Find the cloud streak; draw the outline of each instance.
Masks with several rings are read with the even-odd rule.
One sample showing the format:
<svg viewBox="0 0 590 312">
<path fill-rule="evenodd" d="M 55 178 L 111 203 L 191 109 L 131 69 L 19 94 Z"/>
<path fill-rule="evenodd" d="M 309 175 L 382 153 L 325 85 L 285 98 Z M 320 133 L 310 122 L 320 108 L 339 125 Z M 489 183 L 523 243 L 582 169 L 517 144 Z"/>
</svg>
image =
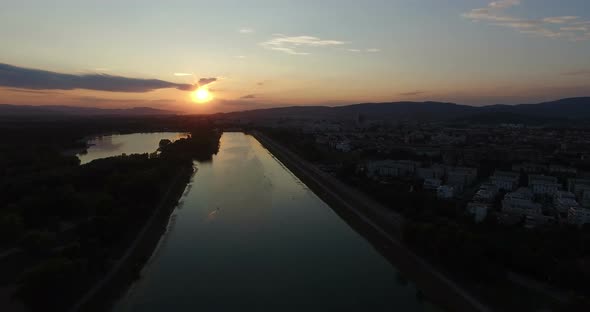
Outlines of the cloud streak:
<svg viewBox="0 0 590 312">
<path fill-rule="evenodd" d="M 249 95 L 245 95 L 241 97 L 239 98 L 241 99 L 255 99 L 256 97 L 256 95 L 252 94 L 247 94 Z"/>
<path fill-rule="evenodd" d="M 260 45 L 267 49 L 282 52 L 293 55 L 309 55 L 310 53 L 297 50 L 301 47 L 322 47 L 337 46 L 347 44 L 347 42 L 336 40 L 329 40 L 321 39 L 317 37 L 304 35 L 300 36 L 287 36 L 280 34 L 276 34 L 275 37 L 267 41 L 261 43 Z"/>
<path fill-rule="evenodd" d="M 399 93 L 400 96 L 416 96 L 427 93 L 426 91 L 411 91 L 413 92 L 409 92 Z"/>
<path fill-rule="evenodd" d="M 147 92 L 159 89 L 172 88 L 184 91 L 191 91 L 195 89 L 195 86 L 191 84 L 181 84 L 155 79 L 150 79 L 132 78 L 102 74 L 84 74 L 80 75 L 59 73 L 50 71 L 19 67 L 7 64 L 0 63 L 0 86 L 24 89 L 41 90 L 67 90 L 82 89 L 102 91 L 140 93 Z M 210 83 L 216 80 L 215 78 L 203 78 L 205 83 Z"/>
<path fill-rule="evenodd" d="M 563 75 L 570 76 L 590 76 L 590 70 L 575 70 L 577 71 L 572 71 L 563 73 Z"/>
<path fill-rule="evenodd" d="M 521 33 L 533 36 L 551 38 L 564 38 L 573 41 L 581 41 L 590 39 L 590 34 L 589 30 L 586 26 L 590 24 L 590 21 L 580 21 L 578 16 L 553 16 L 536 19 L 528 19 L 507 14 L 507 10 L 522 3 L 518 0 L 491 1 L 487 7 L 474 9 L 461 15 L 465 18 L 470 19 L 475 22 L 486 22 L 491 25 L 507 27 L 515 30 Z"/>
</svg>

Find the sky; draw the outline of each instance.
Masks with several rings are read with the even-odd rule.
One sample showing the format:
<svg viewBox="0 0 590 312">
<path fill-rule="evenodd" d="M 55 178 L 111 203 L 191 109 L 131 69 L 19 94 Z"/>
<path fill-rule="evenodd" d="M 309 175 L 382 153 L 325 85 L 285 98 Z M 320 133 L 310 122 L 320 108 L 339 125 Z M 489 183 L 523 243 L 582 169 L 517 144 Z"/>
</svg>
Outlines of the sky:
<svg viewBox="0 0 590 312">
<path fill-rule="evenodd" d="M 128 1 L 122 0 L 82 1 L 58 0 L 50 1 L 0 0 L 0 104 L 63 105 L 114 108 L 146 106 L 189 113 L 213 113 L 292 105 L 339 105 L 368 102 L 413 101 L 445 101 L 471 105 L 531 103 L 563 98 L 590 95 L 590 0 L 447 0 L 304 0 Z M 205 87 L 210 93 L 203 101 L 195 100 L 194 90 Z"/>
</svg>

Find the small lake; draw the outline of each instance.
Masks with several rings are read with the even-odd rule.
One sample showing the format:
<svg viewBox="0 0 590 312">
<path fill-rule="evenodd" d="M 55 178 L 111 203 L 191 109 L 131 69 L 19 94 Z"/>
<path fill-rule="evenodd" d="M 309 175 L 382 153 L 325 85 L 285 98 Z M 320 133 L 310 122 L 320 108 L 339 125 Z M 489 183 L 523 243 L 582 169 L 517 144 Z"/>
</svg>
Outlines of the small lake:
<svg viewBox="0 0 590 312">
<path fill-rule="evenodd" d="M 172 141 L 187 137 L 188 133 L 168 132 L 160 132 L 156 133 L 140 133 L 102 136 L 94 138 L 87 142 L 90 146 L 84 154 L 80 153 L 76 155 L 81 161 L 81 165 L 96 159 L 104 158 L 126 154 L 135 154 L 152 153 L 158 150 L 160 139 L 168 139 Z"/>
<path fill-rule="evenodd" d="M 113 309 L 118 312 L 135 311 L 439 311 L 436 307 L 425 301 L 412 283 L 405 280 L 397 270 L 367 241 L 338 216 L 333 210 L 309 189 L 253 137 L 242 133 L 224 133 L 221 138 L 220 152 L 209 162 L 195 162 L 196 171 L 170 219 L 168 229 L 162 238 L 158 247 L 144 268 L 139 280 L 133 284 Z M 161 138 L 178 138 L 182 134 L 155 134 L 111 136 L 106 144 L 96 144 L 87 159 L 99 156 L 154 150 Z M 107 151 L 99 151 L 102 146 L 107 146 Z"/>
</svg>

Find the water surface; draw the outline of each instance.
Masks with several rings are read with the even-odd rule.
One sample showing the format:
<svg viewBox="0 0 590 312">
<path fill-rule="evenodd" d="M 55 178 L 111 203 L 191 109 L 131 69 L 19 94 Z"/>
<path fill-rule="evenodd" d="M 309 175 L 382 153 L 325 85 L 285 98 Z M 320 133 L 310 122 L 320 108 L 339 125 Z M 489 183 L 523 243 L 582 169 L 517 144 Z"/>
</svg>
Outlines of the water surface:
<svg viewBox="0 0 590 312">
<path fill-rule="evenodd" d="M 81 161 L 81 165 L 96 159 L 117 156 L 123 154 L 139 154 L 155 152 L 159 146 L 160 139 L 168 139 L 172 141 L 182 138 L 187 137 L 187 133 L 167 132 L 161 132 L 157 133 L 140 133 L 117 135 L 110 135 L 97 137 L 92 139 L 87 143 L 91 145 L 85 154 L 76 154 Z"/>
<path fill-rule="evenodd" d="M 115 307 L 114 311 L 435 311 L 433 307 L 420 299 L 414 286 L 403 281 L 396 269 L 373 248 L 365 239 L 353 230 L 320 199 L 279 162 L 253 137 L 239 133 L 224 133 L 221 139 L 221 150 L 209 163 L 194 163 L 198 169 L 171 218 L 168 232 L 164 236 L 158 248 L 144 269 L 141 277 Z"/>
</svg>

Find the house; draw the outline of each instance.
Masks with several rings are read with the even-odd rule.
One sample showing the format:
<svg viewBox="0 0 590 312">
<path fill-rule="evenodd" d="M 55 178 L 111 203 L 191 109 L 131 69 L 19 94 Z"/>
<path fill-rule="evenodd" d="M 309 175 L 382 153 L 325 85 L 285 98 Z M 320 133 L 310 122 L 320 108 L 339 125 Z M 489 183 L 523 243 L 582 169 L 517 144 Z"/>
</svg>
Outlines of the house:
<svg viewBox="0 0 590 312">
<path fill-rule="evenodd" d="M 565 191 L 558 191 L 554 193 L 553 200 L 554 205 L 558 212 L 563 213 L 567 213 L 570 209 L 571 208 L 578 207 L 580 206 L 576 199 L 575 195 L 573 193 Z"/>
<path fill-rule="evenodd" d="M 438 189 L 439 186 L 441 186 L 442 182 L 440 179 L 432 178 L 425 178 L 424 181 L 423 188 L 426 190 L 434 190 Z"/>
<path fill-rule="evenodd" d="M 519 174 L 512 172 L 502 171 L 496 170 L 494 174 L 491 178 L 491 183 L 495 185 L 499 190 L 512 191 L 516 189 L 518 185 L 519 179 Z"/>
<path fill-rule="evenodd" d="M 449 199 L 453 198 L 455 194 L 455 190 L 453 186 L 445 185 L 441 186 L 440 185 L 437 189 L 437 197 L 441 199 Z"/>
<path fill-rule="evenodd" d="M 474 220 L 477 224 L 478 223 L 482 222 L 486 217 L 490 208 L 490 204 L 481 202 L 470 202 L 467 206 L 467 211 L 474 216 Z"/>
<path fill-rule="evenodd" d="M 529 175 L 529 185 L 534 195 L 552 195 L 562 187 L 557 181 L 556 177 L 540 175 Z"/>
<path fill-rule="evenodd" d="M 520 188 L 513 192 L 506 194 L 502 202 L 502 212 L 514 215 L 530 216 L 541 215 L 542 206 L 539 204 L 532 201 L 534 196 L 531 190 L 527 188 Z"/>
<path fill-rule="evenodd" d="M 580 226 L 586 224 L 590 224 L 590 209 L 585 208 L 581 207 L 571 207 L 568 212 L 568 223 L 571 224 L 579 225 Z"/>
</svg>

